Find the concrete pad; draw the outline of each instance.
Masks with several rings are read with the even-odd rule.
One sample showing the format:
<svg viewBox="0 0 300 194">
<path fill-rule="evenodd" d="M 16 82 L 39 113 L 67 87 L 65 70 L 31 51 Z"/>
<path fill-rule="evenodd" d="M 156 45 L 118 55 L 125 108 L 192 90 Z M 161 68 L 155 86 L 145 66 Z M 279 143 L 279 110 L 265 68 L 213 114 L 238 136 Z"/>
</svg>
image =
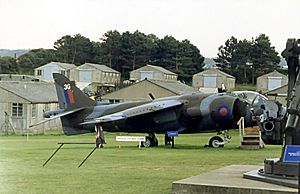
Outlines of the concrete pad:
<svg viewBox="0 0 300 194">
<path fill-rule="evenodd" d="M 254 180 L 251 180 L 243 178 L 243 174 L 250 171 L 255 170 L 262 168 L 261 166 L 245 165 L 232 165 L 226 167 L 215 170 L 185 179 L 173 182 L 172 187 L 172 194 L 193 194 L 197 193 L 208 194 L 222 193 L 223 194 L 298 194 L 298 189 L 283 186 L 272 184 Z"/>
<path fill-rule="evenodd" d="M 268 183 L 285 186 L 295 188 L 297 189 L 298 187 L 298 179 L 284 178 L 280 177 L 279 179 L 279 175 L 277 178 L 274 174 L 273 176 L 267 175 L 262 175 L 257 171 L 259 170 L 252 170 L 254 171 L 250 171 L 243 174 L 243 177 L 249 179 L 258 181 L 262 181 Z"/>
</svg>

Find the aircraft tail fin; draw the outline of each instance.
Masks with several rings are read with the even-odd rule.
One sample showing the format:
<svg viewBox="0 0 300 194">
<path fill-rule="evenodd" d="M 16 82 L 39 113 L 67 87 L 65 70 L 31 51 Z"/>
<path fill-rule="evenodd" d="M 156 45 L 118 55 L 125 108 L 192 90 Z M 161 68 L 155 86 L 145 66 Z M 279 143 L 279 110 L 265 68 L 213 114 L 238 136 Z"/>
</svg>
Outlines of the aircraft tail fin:
<svg viewBox="0 0 300 194">
<path fill-rule="evenodd" d="M 57 93 L 59 104 L 60 109 L 65 109 L 63 110 L 67 111 L 84 107 L 95 106 L 96 102 L 83 93 L 75 84 L 74 81 L 70 81 L 68 78 L 61 74 L 57 73 L 53 73 L 53 76 Z"/>
</svg>

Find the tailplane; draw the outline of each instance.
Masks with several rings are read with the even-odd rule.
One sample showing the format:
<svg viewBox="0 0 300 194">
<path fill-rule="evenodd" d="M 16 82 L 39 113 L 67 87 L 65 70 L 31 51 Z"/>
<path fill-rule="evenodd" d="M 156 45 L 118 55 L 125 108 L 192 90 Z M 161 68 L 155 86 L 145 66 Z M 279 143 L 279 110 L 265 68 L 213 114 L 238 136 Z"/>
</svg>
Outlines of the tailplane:
<svg viewBox="0 0 300 194">
<path fill-rule="evenodd" d="M 74 81 L 70 81 L 68 78 L 61 74 L 57 73 L 53 73 L 53 76 L 57 93 L 59 104 L 60 109 L 65 109 L 63 110 L 67 111 L 84 107 L 96 106 L 96 102 L 83 93 L 75 84 Z"/>
</svg>

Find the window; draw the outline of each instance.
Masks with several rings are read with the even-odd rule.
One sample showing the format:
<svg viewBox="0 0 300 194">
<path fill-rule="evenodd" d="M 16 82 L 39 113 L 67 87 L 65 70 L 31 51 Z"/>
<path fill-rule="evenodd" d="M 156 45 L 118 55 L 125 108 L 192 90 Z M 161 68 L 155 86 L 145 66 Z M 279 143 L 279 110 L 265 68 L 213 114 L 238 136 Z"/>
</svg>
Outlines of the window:
<svg viewBox="0 0 300 194">
<path fill-rule="evenodd" d="M 12 106 L 12 116 L 17 117 L 22 117 L 23 115 L 23 104 L 21 103 L 13 103 Z"/>
<path fill-rule="evenodd" d="M 40 76 L 42 75 L 42 70 L 37 70 L 37 75 Z"/>
<path fill-rule="evenodd" d="M 111 104 L 113 104 L 120 103 L 120 99 L 110 99 L 109 102 Z"/>
<path fill-rule="evenodd" d="M 36 104 L 32 104 L 32 118 L 36 118 Z"/>
</svg>

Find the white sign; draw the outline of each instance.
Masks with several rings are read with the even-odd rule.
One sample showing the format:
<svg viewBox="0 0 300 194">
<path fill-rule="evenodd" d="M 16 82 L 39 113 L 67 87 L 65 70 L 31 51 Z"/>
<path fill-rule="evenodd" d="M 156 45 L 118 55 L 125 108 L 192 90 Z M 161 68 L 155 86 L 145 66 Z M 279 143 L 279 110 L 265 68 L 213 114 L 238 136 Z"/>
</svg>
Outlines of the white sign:
<svg viewBox="0 0 300 194">
<path fill-rule="evenodd" d="M 138 142 L 144 141 L 146 140 L 145 136 L 116 136 L 116 141 L 123 141 Z"/>
</svg>

